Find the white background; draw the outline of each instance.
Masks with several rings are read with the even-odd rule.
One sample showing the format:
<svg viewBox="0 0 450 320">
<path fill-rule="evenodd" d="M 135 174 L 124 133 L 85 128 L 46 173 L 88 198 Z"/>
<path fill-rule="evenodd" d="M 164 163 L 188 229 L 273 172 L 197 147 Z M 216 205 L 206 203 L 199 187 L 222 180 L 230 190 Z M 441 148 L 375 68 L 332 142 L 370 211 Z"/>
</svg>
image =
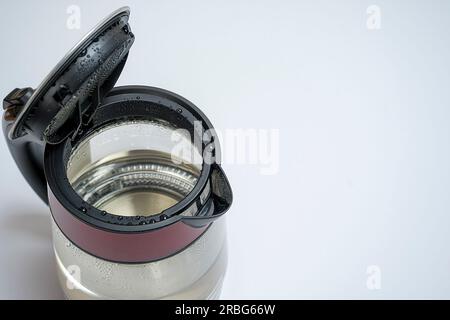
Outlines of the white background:
<svg viewBox="0 0 450 320">
<path fill-rule="evenodd" d="M 450 172 L 449 168 L 450 116 L 450 3 L 446 1 L 177 1 L 1 1 L 0 40 L 0 93 L 2 97 L 15 87 L 36 86 L 75 42 L 108 13 L 123 5 L 132 6 L 131 24 L 136 40 L 118 85 L 138 84 L 162 87 L 186 97 L 202 109 L 218 129 L 279 129 L 279 173 L 269 176 L 261 175 L 261 166 L 223 163 L 234 190 L 234 204 L 228 214 L 229 262 L 222 298 L 365 298 L 450 298 L 450 235 Z M 57 283 L 51 243 L 49 210 L 38 198 L 20 175 L 2 138 L 1 144 L 0 219 L 0 298 L 63 298 Z M 381 9 L 381 30 L 368 30 L 366 8 L 375 3 Z M 81 29 L 67 29 L 67 7 L 74 4 L 81 8 Z M 372 291 L 367 286 L 367 267 L 377 265 L 381 271 L 381 289 Z"/>
</svg>

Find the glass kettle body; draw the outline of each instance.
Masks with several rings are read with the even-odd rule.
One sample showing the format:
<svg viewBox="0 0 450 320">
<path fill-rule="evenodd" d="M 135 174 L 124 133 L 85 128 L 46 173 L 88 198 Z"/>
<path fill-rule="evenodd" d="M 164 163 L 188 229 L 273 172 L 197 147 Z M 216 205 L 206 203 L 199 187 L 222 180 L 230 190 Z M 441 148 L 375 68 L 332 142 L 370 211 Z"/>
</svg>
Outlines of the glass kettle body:
<svg viewBox="0 0 450 320">
<path fill-rule="evenodd" d="M 52 232 L 58 275 L 65 295 L 70 299 L 210 299 L 219 297 L 227 262 L 226 229 L 224 217 L 232 202 L 231 187 L 220 165 L 220 147 L 212 125 L 203 113 L 189 101 L 171 92 L 158 88 L 143 86 L 113 87 L 123 68 L 134 38 L 128 23 L 129 8 L 121 8 L 105 19 L 68 53 L 37 89 L 26 88 L 13 90 L 4 100 L 3 132 L 12 155 L 25 178 L 41 199 L 49 205 L 52 215 Z"/>
</svg>

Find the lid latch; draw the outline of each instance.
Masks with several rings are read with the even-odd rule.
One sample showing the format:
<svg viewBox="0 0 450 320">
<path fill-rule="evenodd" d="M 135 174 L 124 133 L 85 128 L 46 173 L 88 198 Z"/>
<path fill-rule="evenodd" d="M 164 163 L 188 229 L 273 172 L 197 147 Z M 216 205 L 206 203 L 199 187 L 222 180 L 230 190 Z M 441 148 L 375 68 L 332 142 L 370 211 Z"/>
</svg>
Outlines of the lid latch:
<svg viewBox="0 0 450 320">
<path fill-rule="evenodd" d="M 31 97 L 34 92 L 33 88 L 28 87 L 21 89 L 17 88 L 12 91 L 4 98 L 3 103 L 3 108 L 5 111 L 4 119 L 8 121 L 14 121 L 27 102 Z"/>
</svg>

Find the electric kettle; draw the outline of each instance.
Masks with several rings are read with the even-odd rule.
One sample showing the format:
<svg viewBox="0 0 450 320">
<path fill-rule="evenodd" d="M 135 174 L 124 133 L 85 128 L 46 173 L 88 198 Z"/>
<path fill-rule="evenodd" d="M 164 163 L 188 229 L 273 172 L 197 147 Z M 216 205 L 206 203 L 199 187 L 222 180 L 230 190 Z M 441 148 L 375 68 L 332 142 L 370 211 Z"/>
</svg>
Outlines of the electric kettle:
<svg viewBox="0 0 450 320">
<path fill-rule="evenodd" d="M 13 90 L 4 100 L 3 130 L 10 151 L 24 177 L 41 199 L 49 205 L 52 217 L 53 241 L 59 280 L 67 299 L 211 299 L 219 297 L 227 262 L 226 231 L 224 217 L 232 202 L 232 192 L 228 181 L 220 165 L 220 147 L 212 124 L 196 106 L 177 94 L 158 88 L 143 86 L 113 87 L 122 71 L 135 38 L 128 23 L 130 11 L 127 7 L 115 11 L 82 39 L 62 60 L 36 89 L 26 88 Z"/>
</svg>

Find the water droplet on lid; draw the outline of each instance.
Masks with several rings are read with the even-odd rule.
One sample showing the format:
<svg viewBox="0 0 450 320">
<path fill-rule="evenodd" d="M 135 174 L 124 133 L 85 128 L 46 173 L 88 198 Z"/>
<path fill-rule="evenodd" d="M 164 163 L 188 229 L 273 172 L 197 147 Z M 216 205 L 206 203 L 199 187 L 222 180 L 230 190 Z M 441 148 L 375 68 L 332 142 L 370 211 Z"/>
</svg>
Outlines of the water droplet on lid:
<svg viewBox="0 0 450 320">
<path fill-rule="evenodd" d="M 86 211 L 88 210 L 84 207 L 81 207 L 80 210 L 84 213 L 88 212 Z"/>
</svg>

